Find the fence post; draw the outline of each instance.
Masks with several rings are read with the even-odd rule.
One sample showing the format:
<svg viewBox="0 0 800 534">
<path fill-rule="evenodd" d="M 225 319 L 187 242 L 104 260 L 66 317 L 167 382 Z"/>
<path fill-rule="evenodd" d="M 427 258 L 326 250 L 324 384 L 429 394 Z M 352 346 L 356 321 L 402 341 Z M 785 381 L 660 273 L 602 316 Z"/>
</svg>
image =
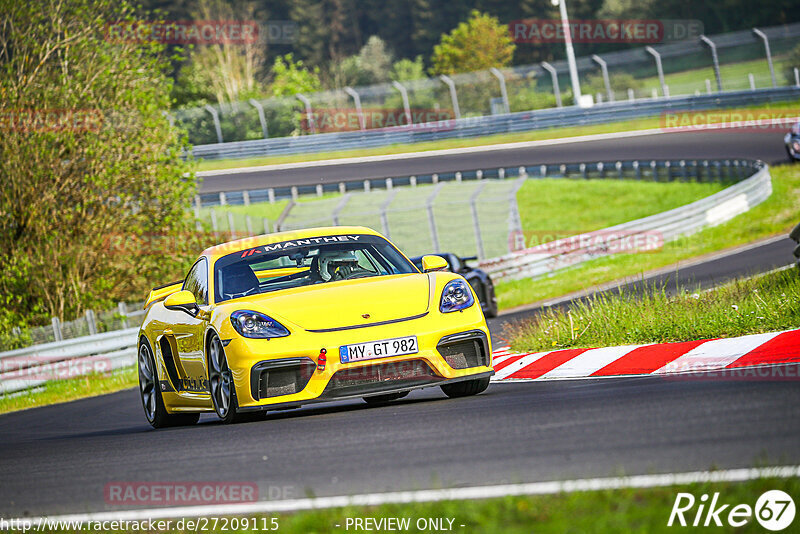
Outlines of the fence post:
<svg viewBox="0 0 800 534">
<path fill-rule="evenodd" d="M 312 134 L 316 133 L 316 126 L 315 121 L 313 115 L 313 111 L 310 100 L 302 93 L 298 93 L 294 96 L 303 103 L 305 107 L 306 117 L 310 130 Z"/>
<path fill-rule="evenodd" d="M 542 67 L 550 73 L 557 107 L 562 107 L 562 102 L 561 98 L 559 85 L 557 72 L 555 68 L 548 62 L 541 62 Z"/>
<path fill-rule="evenodd" d="M 748 73 L 749 84 L 752 92 L 756 90 L 755 79 L 753 74 L 752 73 Z"/>
<path fill-rule="evenodd" d="M 365 120 L 359 95 L 352 87 L 348 86 L 344 88 L 345 92 L 353 98 L 356 109 L 357 114 L 359 121 L 360 130 L 364 131 L 366 128 Z"/>
<path fill-rule="evenodd" d="M 413 124 L 408 95 L 406 88 L 398 81 L 393 81 L 392 86 L 400 92 L 407 121 L 407 126 L 411 126 Z"/>
<path fill-rule="evenodd" d="M 398 192 L 398 189 L 392 189 L 388 196 L 386 200 L 381 204 L 380 209 L 380 217 L 382 226 L 382 230 L 385 237 L 390 238 L 390 230 L 387 213 L 389 206 Z"/>
<path fill-rule="evenodd" d="M 664 97 L 668 96 L 666 86 L 663 68 L 661 57 L 660 53 L 650 46 L 646 46 L 645 51 L 653 56 L 655 60 L 660 84 L 662 88 L 662 93 Z"/>
<path fill-rule="evenodd" d="M 477 199 L 486 185 L 485 181 L 479 185 L 469 198 L 470 205 L 473 222 L 473 226 L 476 240 L 477 253 L 479 260 L 485 259 L 485 256 L 483 244 L 477 208 Z"/>
<path fill-rule="evenodd" d="M 323 196 L 323 188 L 322 184 L 317 184 L 316 187 L 316 195 L 319 197 Z"/>
<path fill-rule="evenodd" d="M 94 335 L 98 334 L 96 321 L 94 313 L 91 309 L 86 309 L 85 316 L 90 335 Z"/>
<path fill-rule="evenodd" d="M 128 312 L 126 302 L 118 302 L 118 312 L 121 317 L 121 324 L 123 329 L 128 329 L 128 321 L 127 316 Z"/>
<path fill-rule="evenodd" d="M 218 113 L 211 105 L 207 104 L 203 107 L 211 114 L 214 124 L 218 141 L 220 144 L 224 142 Z"/>
<path fill-rule="evenodd" d="M 268 234 L 272 233 L 270 228 L 269 221 L 267 218 L 262 218 L 262 221 L 264 229 L 264 234 Z"/>
<path fill-rule="evenodd" d="M 765 48 L 765 52 L 771 76 L 773 87 L 777 87 L 777 82 L 773 64 L 769 42 L 769 40 L 766 34 L 757 28 L 753 28 L 752 31 L 755 36 L 762 39 Z"/>
<path fill-rule="evenodd" d="M 454 113 L 454 119 L 461 119 L 460 111 L 455 84 L 451 78 L 445 75 L 440 75 L 440 80 L 446 84 L 449 88 L 450 95 Z"/>
<path fill-rule="evenodd" d="M 245 206 L 249 206 L 251 202 L 250 203 L 250 198 L 249 191 L 245 190 L 244 192 L 243 190 L 243 201 Z"/>
<path fill-rule="evenodd" d="M 298 199 L 298 195 L 299 195 L 297 186 L 292 186 L 291 189 L 291 196 L 292 200 L 296 202 Z"/>
<path fill-rule="evenodd" d="M 268 199 L 270 203 L 275 203 L 275 192 L 274 188 L 269 188 L 267 192 L 268 192 Z"/>
<path fill-rule="evenodd" d="M 60 320 L 56 317 L 51 317 L 51 324 L 53 329 L 54 335 L 54 341 L 63 341 L 63 337 L 62 333 Z"/>
<path fill-rule="evenodd" d="M 433 191 L 426 200 L 426 206 L 428 217 L 429 226 L 431 234 L 433 248 L 432 252 L 437 252 L 440 250 L 439 245 L 439 240 L 435 220 L 433 209 L 433 202 L 444 184 L 444 182 L 437 184 Z"/>
<path fill-rule="evenodd" d="M 413 175 L 409 177 L 410 186 L 412 187 L 416 187 L 417 185 L 417 177 Z"/>
<path fill-rule="evenodd" d="M 527 175 L 522 172 L 520 178 L 518 178 L 509 194 L 509 234 L 516 237 L 508 240 L 509 252 L 513 252 L 525 247 L 525 239 L 523 233 L 520 215 L 516 196 L 520 188 L 524 185 Z"/>
<path fill-rule="evenodd" d="M 498 80 L 500 87 L 501 93 L 501 97 L 503 102 L 505 114 L 510 114 L 510 109 L 505 80 L 503 74 L 498 68 L 492 67 L 490 71 Z"/>
<path fill-rule="evenodd" d="M 714 42 L 710 40 L 707 36 L 701 34 L 700 38 L 700 42 L 705 45 L 710 49 L 712 55 L 712 59 L 716 81 L 717 83 L 718 92 L 722 92 L 722 85 L 721 78 L 717 48 Z"/>
<path fill-rule="evenodd" d="M 223 206 L 227 204 L 227 200 L 226 193 L 221 191 L 220 193 L 219 191 L 219 199 L 220 205 L 224 205 Z"/>
<path fill-rule="evenodd" d="M 215 210 L 212 208 L 210 208 L 210 217 L 212 226 L 212 230 L 215 236 L 215 237 L 219 238 L 218 224 Z"/>
<path fill-rule="evenodd" d="M 601 69 L 608 100 L 610 102 L 614 102 L 614 95 L 611 88 L 607 64 L 599 55 L 593 54 L 591 57 L 592 60 L 599 65 Z"/>
<path fill-rule="evenodd" d="M 637 180 L 641 180 L 642 178 L 641 172 L 640 165 L 638 160 L 635 160 L 632 165 L 634 170 L 635 178 Z"/>
<path fill-rule="evenodd" d="M 235 238 L 236 236 L 236 231 L 233 212 L 229 211 L 227 213 L 228 224 L 231 238 Z"/>
<path fill-rule="evenodd" d="M 263 138 L 266 139 L 269 137 L 268 132 L 268 126 L 266 121 L 263 107 L 260 102 L 254 99 L 250 99 L 249 102 L 253 107 L 255 107 L 258 113 L 260 123 L 262 130 Z"/>
<path fill-rule="evenodd" d="M 246 215 L 246 225 L 247 231 L 249 236 L 253 236 L 255 234 L 250 215 Z"/>
<path fill-rule="evenodd" d="M 194 208 L 195 216 L 196 219 L 199 219 L 200 217 L 201 202 L 200 195 L 195 195 L 195 204 Z"/>
<path fill-rule="evenodd" d="M 343 195 L 339 202 L 332 212 L 332 222 L 334 226 L 339 226 L 339 214 L 344 208 L 348 202 L 351 195 L 350 193 Z"/>
</svg>

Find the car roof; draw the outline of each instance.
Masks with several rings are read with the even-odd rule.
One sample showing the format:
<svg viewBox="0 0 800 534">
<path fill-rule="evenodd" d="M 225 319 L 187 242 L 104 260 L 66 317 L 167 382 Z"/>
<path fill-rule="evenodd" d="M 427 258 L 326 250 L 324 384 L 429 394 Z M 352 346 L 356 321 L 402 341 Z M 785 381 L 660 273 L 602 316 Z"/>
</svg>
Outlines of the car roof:
<svg viewBox="0 0 800 534">
<path fill-rule="evenodd" d="M 334 227 L 320 227 L 288 231 L 249 237 L 220 244 L 210 247 L 203 251 L 202 255 L 210 258 L 214 258 L 260 246 L 287 241 L 335 235 L 350 234 L 372 235 L 382 237 L 381 234 L 369 228 L 360 226 L 336 226 Z"/>
</svg>

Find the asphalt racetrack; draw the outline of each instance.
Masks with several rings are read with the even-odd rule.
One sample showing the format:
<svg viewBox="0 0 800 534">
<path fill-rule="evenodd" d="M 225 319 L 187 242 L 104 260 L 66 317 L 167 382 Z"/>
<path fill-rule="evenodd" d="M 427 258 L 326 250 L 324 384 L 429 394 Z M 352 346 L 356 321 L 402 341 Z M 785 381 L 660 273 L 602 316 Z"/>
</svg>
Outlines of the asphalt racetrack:
<svg viewBox="0 0 800 534">
<path fill-rule="evenodd" d="M 693 131 L 590 141 L 575 141 L 543 146 L 455 154 L 393 159 L 387 161 L 340 163 L 303 168 L 260 170 L 230 174 L 223 171 L 203 173 L 200 192 L 233 191 L 274 187 L 382 178 L 527 165 L 641 159 L 714 159 L 737 158 L 760 159 L 770 164 L 788 161 L 783 142 L 784 131 L 773 129 L 760 133 L 730 129 L 707 131 Z"/>
<path fill-rule="evenodd" d="M 260 499 L 274 499 L 550 480 L 628 474 L 641 474 L 800 463 L 800 391 L 797 381 L 684 379 L 647 377 L 594 379 L 539 383 L 493 384 L 481 396 L 449 400 L 436 388 L 414 392 L 407 398 L 382 407 L 369 407 L 359 399 L 268 414 L 264 420 L 224 427 L 208 414 L 196 426 L 155 431 L 146 423 L 137 390 L 132 389 L 109 395 L 0 416 L 0 517 L 128 509 L 105 502 L 104 487 L 113 482 L 239 481 L 259 484 Z M 749 157 L 772 162 L 783 159 L 780 134 L 713 133 L 648 136 L 624 141 L 554 147 L 525 154 L 482 155 L 480 161 L 461 157 L 459 168 L 601 159 L 650 158 Z M 764 271 L 791 263 L 793 243 L 787 238 L 681 270 L 679 277 L 664 275 L 674 284 L 716 284 L 734 275 Z M 490 321 L 497 345 L 505 322 L 537 311 L 531 308 Z M 381 172 L 392 175 L 412 173 L 408 163 L 392 161 Z M 271 185 L 291 178 L 277 173 Z M 437 161 L 425 163 L 445 166 L 460 162 Z M 368 172 L 356 166 L 350 172 Z"/>
</svg>

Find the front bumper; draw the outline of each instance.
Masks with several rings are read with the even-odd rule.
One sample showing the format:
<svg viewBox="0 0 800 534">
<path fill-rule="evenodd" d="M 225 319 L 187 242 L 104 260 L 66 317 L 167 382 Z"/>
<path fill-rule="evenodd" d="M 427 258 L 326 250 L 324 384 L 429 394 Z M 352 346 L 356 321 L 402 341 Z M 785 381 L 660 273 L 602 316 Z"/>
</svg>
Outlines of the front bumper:
<svg viewBox="0 0 800 534">
<path fill-rule="evenodd" d="M 266 340 L 233 338 L 226 348 L 226 353 L 233 375 L 240 411 L 288 408 L 311 403 L 397 392 L 492 376 L 491 341 L 483 316 L 475 305 L 469 313 L 458 313 L 419 318 L 395 324 L 324 333 L 296 332 L 285 338 Z M 339 346 L 394 338 L 415 334 L 420 350 L 414 354 L 347 363 L 339 361 Z M 324 371 L 317 366 L 321 349 L 325 349 L 327 360 Z"/>
</svg>

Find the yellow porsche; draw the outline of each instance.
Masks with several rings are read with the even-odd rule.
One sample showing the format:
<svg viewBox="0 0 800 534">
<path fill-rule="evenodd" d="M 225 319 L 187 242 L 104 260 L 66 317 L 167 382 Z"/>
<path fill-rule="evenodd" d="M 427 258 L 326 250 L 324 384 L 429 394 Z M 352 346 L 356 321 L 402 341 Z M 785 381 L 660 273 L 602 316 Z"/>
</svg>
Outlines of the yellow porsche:
<svg viewBox="0 0 800 534">
<path fill-rule="evenodd" d="M 329 227 L 264 235 L 217 245 L 204 251 L 183 280 L 153 289 L 148 296 L 138 342 L 138 372 L 141 398 L 147 420 L 154 427 L 195 424 L 201 412 L 215 412 L 224 423 L 232 423 L 262 411 L 294 408 L 310 403 L 359 397 L 372 404 L 390 402 L 420 387 L 439 386 L 448 397 L 475 395 L 485 390 L 493 373 L 490 336 L 483 313 L 469 284 L 459 275 L 444 271 L 447 262 L 438 256 L 424 256 L 421 273 L 407 257 L 379 233 L 364 227 Z"/>
</svg>

